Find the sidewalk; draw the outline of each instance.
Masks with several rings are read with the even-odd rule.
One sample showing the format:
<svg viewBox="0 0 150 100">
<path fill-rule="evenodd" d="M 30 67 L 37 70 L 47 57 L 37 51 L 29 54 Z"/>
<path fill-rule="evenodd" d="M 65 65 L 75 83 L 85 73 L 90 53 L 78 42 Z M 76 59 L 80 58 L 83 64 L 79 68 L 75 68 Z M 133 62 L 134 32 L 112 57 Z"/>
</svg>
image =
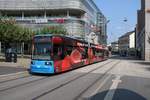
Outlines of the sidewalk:
<svg viewBox="0 0 150 100">
<path fill-rule="evenodd" d="M 30 57 L 23 57 L 25 58 L 20 57 L 17 59 L 17 63 L 9 62 L 5 62 L 5 58 L 2 56 L 0 56 L 0 67 L 10 67 L 23 68 L 27 68 L 28 69 L 30 65 L 31 60 Z"/>
<path fill-rule="evenodd" d="M 16 74 L 22 72 L 27 72 L 28 68 L 29 70 L 31 60 L 30 57 L 23 57 L 25 58 L 20 57 L 17 59 L 17 63 L 11 62 L 5 62 L 5 57 L 4 56 L 0 56 L 0 76 L 3 75 Z"/>
</svg>

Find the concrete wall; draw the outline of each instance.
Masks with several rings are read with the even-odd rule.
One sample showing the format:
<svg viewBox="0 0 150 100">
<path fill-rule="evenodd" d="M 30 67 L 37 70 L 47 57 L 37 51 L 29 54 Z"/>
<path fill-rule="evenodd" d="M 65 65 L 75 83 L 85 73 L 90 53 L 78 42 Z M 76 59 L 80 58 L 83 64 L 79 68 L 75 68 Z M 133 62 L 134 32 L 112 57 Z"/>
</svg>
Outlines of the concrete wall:
<svg viewBox="0 0 150 100">
<path fill-rule="evenodd" d="M 150 7 L 150 0 L 145 0 L 145 12 L 146 10 L 145 15 L 145 59 L 146 61 L 150 61 L 150 11 L 149 13 Z"/>
<path fill-rule="evenodd" d="M 136 48 L 138 51 L 138 52 L 137 56 L 142 59 L 145 59 L 145 0 L 141 0 L 141 8 L 142 9 L 138 10 L 137 15 L 137 22 L 136 37 Z"/>
</svg>

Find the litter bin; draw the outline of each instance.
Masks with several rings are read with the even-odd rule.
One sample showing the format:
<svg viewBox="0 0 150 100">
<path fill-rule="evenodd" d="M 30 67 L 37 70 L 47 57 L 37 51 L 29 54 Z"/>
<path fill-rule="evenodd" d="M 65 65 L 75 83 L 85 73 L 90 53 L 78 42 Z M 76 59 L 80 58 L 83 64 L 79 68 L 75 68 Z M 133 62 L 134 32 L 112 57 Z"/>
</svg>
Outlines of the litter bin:
<svg viewBox="0 0 150 100">
<path fill-rule="evenodd" d="M 6 50 L 5 55 L 5 61 L 8 62 L 12 62 L 12 52 L 11 48 L 10 48 Z"/>
<path fill-rule="evenodd" d="M 15 52 L 12 53 L 13 62 L 16 63 L 17 63 L 17 53 Z"/>
<path fill-rule="evenodd" d="M 12 62 L 16 63 L 17 61 L 17 53 L 14 49 L 10 48 L 6 50 L 5 55 L 5 61 L 8 62 Z"/>
</svg>

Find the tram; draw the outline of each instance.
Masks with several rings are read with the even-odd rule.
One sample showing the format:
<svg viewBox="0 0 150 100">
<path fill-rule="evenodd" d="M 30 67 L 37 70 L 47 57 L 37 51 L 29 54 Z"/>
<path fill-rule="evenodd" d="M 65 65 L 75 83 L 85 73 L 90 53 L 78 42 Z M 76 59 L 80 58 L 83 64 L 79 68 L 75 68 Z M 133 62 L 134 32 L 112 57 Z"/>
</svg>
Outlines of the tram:
<svg viewBox="0 0 150 100">
<path fill-rule="evenodd" d="M 64 72 L 69 70 L 84 66 L 90 64 L 105 60 L 108 58 L 108 53 L 109 55 L 107 48 L 101 45 L 97 45 L 90 43 L 77 39 L 65 36 L 57 35 L 53 35 L 49 34 L 51 35 L 36 35 L 33 37 L 32 50 L 32 56 L 30 68 L 30 72 L 33 73 L 53 74 Z"/>
</svg>

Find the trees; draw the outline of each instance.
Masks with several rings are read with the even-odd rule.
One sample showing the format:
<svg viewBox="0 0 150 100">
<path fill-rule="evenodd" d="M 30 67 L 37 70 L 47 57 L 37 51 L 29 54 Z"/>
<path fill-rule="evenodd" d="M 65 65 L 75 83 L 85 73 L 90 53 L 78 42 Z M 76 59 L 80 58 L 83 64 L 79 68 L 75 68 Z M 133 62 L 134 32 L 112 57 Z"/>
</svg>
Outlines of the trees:
<svg viewBox="0 0 150 100">
<path fill-rule="evenodd" d="M 66 35 L 67 33 L 66 29 L 64 27 L 60 26 L 50 26 L 44 27 L 39 31 L 33 31 L 32 29 L 24 27 L 22 27 L 16 24 L 15 20 L 12 19 L 0 18 L 0 42 L 4 45 L 3 50 L 4 52 L 7 48 L 11 47 L 15 47 L 14 48 L 19 50 L 20 53 L 24 53 L 24 46 L 30 49 L 32 37 L 35 33 L 38 34 L 62 34 Z"/>
<path fill-rule="evenodd" d="M 3 42 L 7 43 L 14 42 L 26 42 L 30 40 L 31 40 L 32 35 L 34 34 L 30 29 L 21 27 L 14 23 L 16 22 L 13 20 L 5 20 L 1 19 L 0 22 L 0 41 Z"/>
<path fill-rule="evenodd" d="M 67 33 L 66 29 L 64 27 L 60 26 L 48 26 L 44 27 L 39 31 L 35 31 L 33 32 L 31 29 L 23 27 L 20 26 L 15 23 L 15 20 L 11 19 L 10 20 L 6 19 L 0 19 L 0 41 L 3 42 L 7 43 L 14 42 L 27 42 L 31 40 L 31 39 L 35 32 L 37 34 L 62 34 L 66 35 Z"/>
<path fill-rule="evenodd" d="M 14 48 L 16 49 L 14 50 L 20 50 L 16 52 L 23 53 L 24 53 L 24 44 L 26 43 L 30 45 L 32 37 L 34 34 L 34 33 L 31 29 L 22 27 L 16 24 L 15 21 L 16 20 L 10 19 L 12 20 L 4 19 L 0 19 L 0 42 L 5 46 L 2 48 L 4 53 L 6 49 L 11 47 Z"/>
</svg>

